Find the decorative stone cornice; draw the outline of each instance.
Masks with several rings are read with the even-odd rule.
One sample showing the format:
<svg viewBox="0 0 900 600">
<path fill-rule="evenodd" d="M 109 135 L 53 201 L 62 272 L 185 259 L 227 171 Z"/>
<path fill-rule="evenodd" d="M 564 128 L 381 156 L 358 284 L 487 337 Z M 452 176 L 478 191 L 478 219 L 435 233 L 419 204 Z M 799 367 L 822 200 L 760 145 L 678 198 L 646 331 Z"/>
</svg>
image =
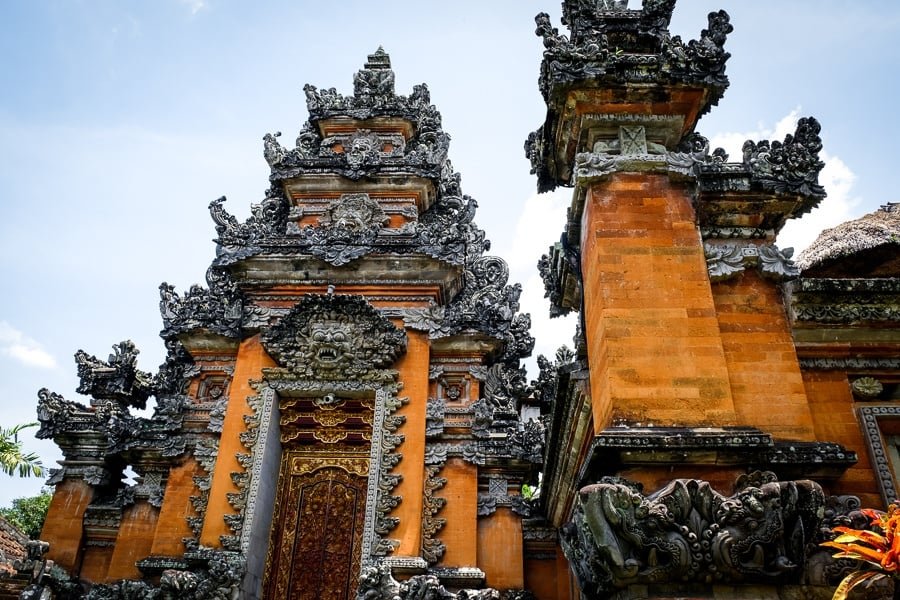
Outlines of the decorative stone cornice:
<svg viewBox="0 0 900 600">
<path fill-rule="evenodd" d="M 848 357 L 844 358 L 836 357 L 801 357 L 799 361 L 802 369 L 855 371 L 866 370 L 896 370 L 900 369 L 900 358 L 882 357 Z"/>
<path fill-rule="evenodd" d="M 744 479 L 733 496 L 726 497 L 714 490 L 707 482 L 696 480 L 676 480 L 650 496 L 643 495 L 637 488 L 621 482 L 609 481 L 587 486 L 580 491 L 572 519 L 560 532 L 562 547 L 577 576 L 582 592 L 591 597 L 602 597 L 633 584 L 685 581 L 714 581 L 718 583 L 771 583 L 800 582 L 806 565 L 806 547 L 816 544 L 825 497 L 819 485 L 811 481 L 777 481 L 772 473 Z"/>
<path fill-rule="evenodd" d="M 870 279 L 848 279 L 808 278 L 804 277 L 786 287 L 787 300 L 794 323 L 809 323 L 843 325 L 857 324 L 867 322 L 900 322 L 900 278 Z"/>
<path fill-rule="evenodd" d="M 769 434 L 758 429 L 749 427 L 721 428 L 692 428 L 686 427 L 664 428 L 647 428 L 622 426 L 608 428 L 595 436 L 575 483 L 595 480 L 615 473 L 618 469 L 651 463 L 662 464 L 703 464 L 711 461 L 745 466 L 751 469 L 771 469 L 783 477 L 810 476 L 825 478 L 836 478 L 858 461 L 856 453 L 837 444 L 822 442 L 775 442 Z"/>
<path fill-rule="evenodd" d="M 736 242 L 715 243 L 705 242 L 704 248 L 710 280 L 714 282 L 726 281 L 742 273 L 747 267 L 755 266 L 763 277 L 780 281 L 792 279 L 799 276 L 799 270 L 790 258 L 794 253 L 792 248 L 781 250 L 774 244 L 734 243 Z"/>
</svg>

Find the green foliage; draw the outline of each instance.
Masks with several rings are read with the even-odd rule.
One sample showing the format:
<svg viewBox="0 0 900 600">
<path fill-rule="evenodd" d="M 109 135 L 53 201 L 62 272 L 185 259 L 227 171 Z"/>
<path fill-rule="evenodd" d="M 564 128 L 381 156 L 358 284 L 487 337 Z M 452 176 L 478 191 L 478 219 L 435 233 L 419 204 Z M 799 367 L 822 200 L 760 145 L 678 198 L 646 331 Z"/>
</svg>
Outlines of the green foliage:
<svg viewBox="0 0 900 600">
<path fill-rule="evenodd" d="M 532 486 L 527 484 L 523 484 L 521 490 L 521 494 L 525 500 L 530 500 L 534 498 L 538 488 L 536 486 Z"/>
<path fill-rule="evenodd" d="M 14 426 L 10 428 L 0 428 L 0 468 L 6 474 L 11 476 L 17 473 L 19 477 L 29 477 L 33 475 L 39 477 L 44 476 L 44 469 L 38 456 L 33 453 L 25 453 L 18 438 L 18 433 L 25 428 L 37 426 L 37 423 L 28 423 Z"/>
<path fill-rule="evenodd" d="M 13 500 L 12 507 L 0 508 L 0 513 L 5 519 L 28 535 L 32 539 L 38 539 L 52 498 L 50 491 L 44 488 L 38 496 L 20 498 Z"/>
</svg>

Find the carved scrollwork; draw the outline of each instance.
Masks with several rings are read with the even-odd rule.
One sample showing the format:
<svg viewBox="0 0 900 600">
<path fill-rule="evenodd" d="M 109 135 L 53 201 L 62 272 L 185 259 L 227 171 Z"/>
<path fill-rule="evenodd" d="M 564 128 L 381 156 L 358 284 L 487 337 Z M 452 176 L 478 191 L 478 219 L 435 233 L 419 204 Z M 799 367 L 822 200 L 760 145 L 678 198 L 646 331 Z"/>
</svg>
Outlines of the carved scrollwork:
<svg viewBox="0 0 900 600">
<path fill-rule="evenodd" d="M 825 198 L 825 190 L 818 182 L 818 176 L 825 163 L 818 157 L 823 145 L 819 134 L 821 127 L 817 120 L 811 117 L 799 119 L 795 134 L 788 134 L 783 142 L 763 140 L 759 142 L 747 141 L 743 147 L 743 163 L 750 169 L 753 180 L 761 184 L 764 189 L 780 193 L 792 193 L 817 198 Z"/>
<path fill-rule="evenodd" d="M 694 480 L 676 480 L 648 498 L 621 483 L 600 483 L 581 489 L 572 521 L 561 530 L 562 545 L 585 593 L 602 595 L 631 584 L 657 581 L 700 580 L 707 579 L 725 582 L 777 582 L 791 576 L 799 578 L 807 543 L 814 543 L 820 512 L 826 503 L 821 488 L 812 481 L 781 482 L 771 481 L 742 488 L 730 497 L 722 496 L 705 482 Z"/>
<path fill-rule="evenodd" d="M 434 564 L 440 560 L 446 549 L 444 543 L 436 537 L 438 533 L 446 523 L 446 519 L 436 516 L 446 504 L 446 499 L 435 496 L 435 492 L 443 487 L 447 482 L 446 478 L 438 476 L 441 467 L 435 466 L 427 466 L 424 487 L 422 535 L 422 557 L 430 564 Z"/>
<path fill-rule="evenodd" d="M 714 282 L 726 280 L 743 272 L 747 266 L 755 265 L 762 276 L 772 279 L 787 280 L 799 277 L 799 269 L 791 259 L 793 252 L 792 247 L 781 250 L 773 244 L 766 244 L 758 245 L 750 243 L 712 243 L 706 242 L 704 246 L 710 280 Z"/>
<path fill-rule="evenodd" d="M 182 296 L 178 294 L 173 286 L 164 282 L 159 286 L 160 296 L 160 311 L 163 322 L 163 329 L 161 335 L 165 338 L 171 338 L 179 334 L 199 329 L 207 329 L 215 333 L 234 338 L 240 336 L 243 298 L 228 274 L 220 268 L 210 267 L 207 274 L 208 289 L 195 284 Z"/>
</svg>

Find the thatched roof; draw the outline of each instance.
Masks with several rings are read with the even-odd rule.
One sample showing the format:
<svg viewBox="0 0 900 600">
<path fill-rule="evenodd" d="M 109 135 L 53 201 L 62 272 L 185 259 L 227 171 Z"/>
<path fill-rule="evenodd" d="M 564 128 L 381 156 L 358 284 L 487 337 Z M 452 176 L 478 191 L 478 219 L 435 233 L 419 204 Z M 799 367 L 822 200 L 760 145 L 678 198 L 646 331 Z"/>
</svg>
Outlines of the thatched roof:
<svg viewBox="0 0 900 600">
<path fill-rule="evenodd" d="M 900 203 L 889 203 L 879 209 L 856 220 L 846 222 L 822 232 L 814 243 L 799 255 L 796 261 L 804 276 L 853 277 L 873 277 L 900 276 Z"/>
</svg>

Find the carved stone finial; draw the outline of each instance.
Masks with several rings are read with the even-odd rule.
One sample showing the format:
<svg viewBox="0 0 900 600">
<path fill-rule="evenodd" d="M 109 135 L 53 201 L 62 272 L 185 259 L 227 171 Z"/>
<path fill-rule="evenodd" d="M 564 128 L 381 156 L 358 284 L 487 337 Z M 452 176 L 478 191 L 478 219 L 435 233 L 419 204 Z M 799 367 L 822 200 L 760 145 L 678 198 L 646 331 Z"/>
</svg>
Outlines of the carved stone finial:
<svg viewBox="0 0 900 600">
<path fill-rule="evenodd" d="M 386 98 L 395 96 L 394 87 L 395 74 L 391 69 L 390 57 L 380 46 L 374 54 L 369 55 L 363 69 L 354 76 L 354 95 L 358 97 L 382 97 Z"/>
</svg>

